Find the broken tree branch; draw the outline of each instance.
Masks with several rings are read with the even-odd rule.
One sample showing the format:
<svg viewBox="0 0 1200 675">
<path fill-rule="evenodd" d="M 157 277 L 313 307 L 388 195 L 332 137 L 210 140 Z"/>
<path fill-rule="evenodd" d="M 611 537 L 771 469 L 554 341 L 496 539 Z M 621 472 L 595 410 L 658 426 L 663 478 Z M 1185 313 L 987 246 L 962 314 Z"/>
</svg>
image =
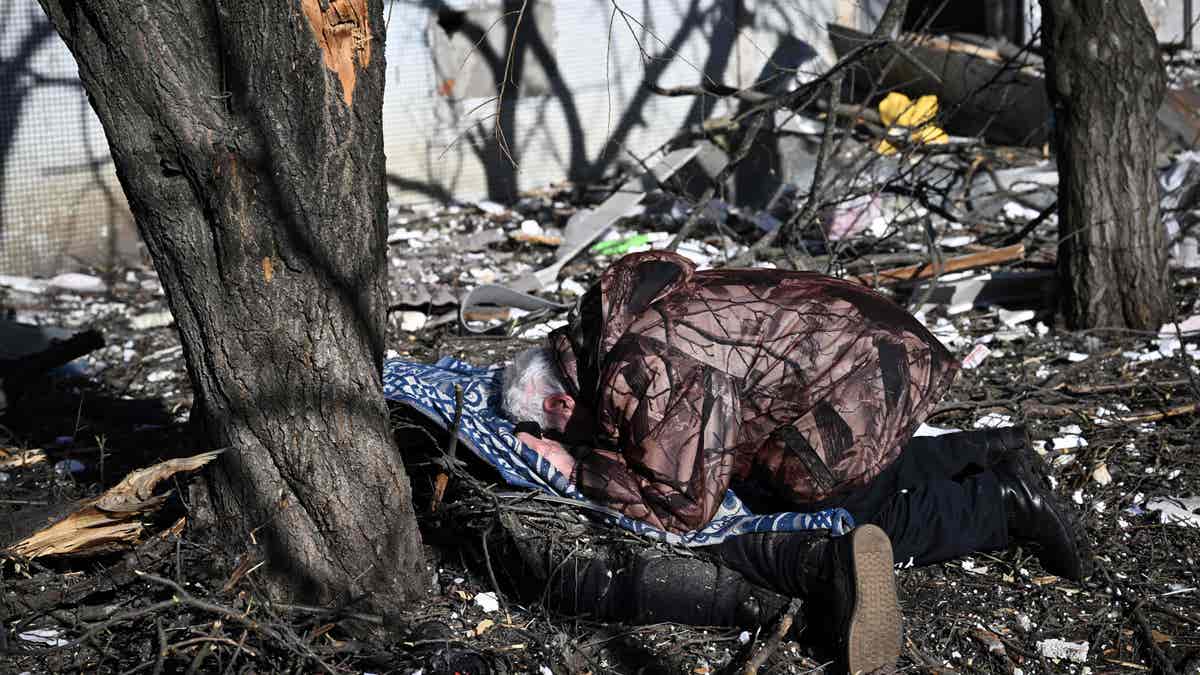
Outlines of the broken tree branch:
<svg viewBox="0 0 1200 675">
<path fill-rule="evenodd" d="M 778 648 L 781 642 L 790 630 L 796 616 L 802 605 L 801 600 L 793 598 L 784 613 L 778 621 L 773 631 L 766 641 L 751 655 L 742 671 L 742 675 L 757 675 L 759 669 Z"/>
<path fill-rule="evenodd" d="M 430 507 L 430 513 L 436 512 L 444 496 L 456 453 L 463 410 L 463 390 L 461 385 L 455 384 L 455 413 L 451 430 L 451 435 L 448 448 L 443 459 L 446 463 L 435 479 L 435 485 Z"/>
<path fill-rule="evenodd" d="M 179 473 L 198 470 L 220 455 L 224 448 L 189 457 L 169 460 L 132 472 L 119 483 L 98 497 L 84 502 L 80 507 L 65 518 L 12 545 L 7 552 L 27 558 L 55 555 L 64 556 L 91 555 L 121 551 L 137 543 L 145 528 L 142 517 L 156 510 L 167 500 L 167 494 L 155 495 L 154 490 L 163 481 Z"/>
<path fill-rule="evenodd" d="M 1025 250 L 1023 244 L 1016 245 L 950 258 L 940 265 L 932 264 L 913 265 L 882 271 L 878 273 L 855 276 L 848 279 L 870 286 L 904 282 L 928 278 L 938 274 L 974 269 L 1023 259 Z"/>
</svg>

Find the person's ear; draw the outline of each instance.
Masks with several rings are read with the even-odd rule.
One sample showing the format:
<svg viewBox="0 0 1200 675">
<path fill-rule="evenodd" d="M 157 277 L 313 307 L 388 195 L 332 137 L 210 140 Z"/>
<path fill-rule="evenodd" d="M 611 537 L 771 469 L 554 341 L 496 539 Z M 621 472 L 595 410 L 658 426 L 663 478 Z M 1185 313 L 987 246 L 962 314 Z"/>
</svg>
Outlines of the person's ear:
<svg viewBox="0 0 1200 675">
<path fill-rule="evenodd" d="M 548 396 L 544 399 L 543 408 L 546 413 L 557 414 L 564 414 L 568 416 L 573 412 L 574 404 L 574 399 L 568 393 L 556 393 Z"/>
</svg>

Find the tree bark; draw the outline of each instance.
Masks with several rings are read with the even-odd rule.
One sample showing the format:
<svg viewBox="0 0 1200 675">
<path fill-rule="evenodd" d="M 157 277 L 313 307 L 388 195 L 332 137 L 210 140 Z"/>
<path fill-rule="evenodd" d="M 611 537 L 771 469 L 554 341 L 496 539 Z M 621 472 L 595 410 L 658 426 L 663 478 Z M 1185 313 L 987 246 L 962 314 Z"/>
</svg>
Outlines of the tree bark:
<svg viewBox="0 0 1200 675">
<path fill-rule="evenodd" d="M 267 563 L 261 578 L 277 596 L 313 602 L 351 601 L 367 596 L 372 609 L 390 612 L 415 595 L 425 575 L 408 480 L 391 437 L 381 385 L 386 271 L 386 202 L 381 110 L 384 72 L 382 0 L 298 0 L 258 3 L 234 1 L 145 3 L 132 0 L 40 0 L 80 65 L 80 74 L 105 130 L 120 180 L 164 287 L 178 327 L 195 395 L 194 416 L 214 446 L 230 448 L 207 478 L 209 501 L 229 543 L 252 550 Z"/>
<path fill-rule="evenodd" d="M 1171 315 L 1166 237 L 1160 218 L 1159 191 L 1155 168 L 1157 132 L 1156 116 L 1165 90 L 1165 74 L 1156 37 L 1139 0 L 1043 0 L 1043 44 L 1048 48 L 1047 87 L 1054 107 L 1055 145 L 1060 178 L 1059 191 L 1060 244 L 1058 254 L 1061 303 L 1068 325 L 1073 328 L 1104 327 L 1156 329 Z"/>
</svg>

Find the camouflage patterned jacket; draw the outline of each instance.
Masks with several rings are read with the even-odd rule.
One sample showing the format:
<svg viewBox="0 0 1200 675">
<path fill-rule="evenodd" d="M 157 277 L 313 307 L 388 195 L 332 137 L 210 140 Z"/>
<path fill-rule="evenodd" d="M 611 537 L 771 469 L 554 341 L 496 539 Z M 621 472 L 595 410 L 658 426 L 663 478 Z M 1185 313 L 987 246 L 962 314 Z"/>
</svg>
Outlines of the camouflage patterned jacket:
<svg viewBox="0 0 1200 675">
<path fill-rule="evenodd" d="M 568 325 L 547 338 L 576 399 L 596 413 L 595 437 L 584 447 L 569 447 L 577 459 L 572 481 L 589 497 L 627 515 L 677 533 L 697 529 L 710 521 L 731 485 L 741 495 L 769 495 L 776 503 L 800 507 L 867 483 L 887 467 L 954 378 L 959 364 L 938 340 L 902 308 L 865 287 L 818 274 L 759 269 L 696 270 L 688 259 L 664 251 L 627 255 L 613 264 L 581 301 Z"/>
</svg>

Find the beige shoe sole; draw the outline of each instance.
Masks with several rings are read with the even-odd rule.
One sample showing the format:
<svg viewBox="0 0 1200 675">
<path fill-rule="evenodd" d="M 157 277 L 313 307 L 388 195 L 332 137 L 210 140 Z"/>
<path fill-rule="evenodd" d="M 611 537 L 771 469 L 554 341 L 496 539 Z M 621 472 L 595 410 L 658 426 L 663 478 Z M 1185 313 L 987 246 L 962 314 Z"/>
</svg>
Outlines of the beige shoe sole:
<svg viewBox="0 0 1200 675">
<path fill-rule="evenodd" d="M 847 639 L 847 667 L 851 674 L 869 673 L 886 666 L 894 666 L 900 654 L 902 634 L 902 618 L 897 598 L 893 568 L 893 555 L 891 543 L 885 532 L 875 525 L 863 525 L 852 531 L 852 553 L 854 570 L 855 604 Z"/>
</svg>

